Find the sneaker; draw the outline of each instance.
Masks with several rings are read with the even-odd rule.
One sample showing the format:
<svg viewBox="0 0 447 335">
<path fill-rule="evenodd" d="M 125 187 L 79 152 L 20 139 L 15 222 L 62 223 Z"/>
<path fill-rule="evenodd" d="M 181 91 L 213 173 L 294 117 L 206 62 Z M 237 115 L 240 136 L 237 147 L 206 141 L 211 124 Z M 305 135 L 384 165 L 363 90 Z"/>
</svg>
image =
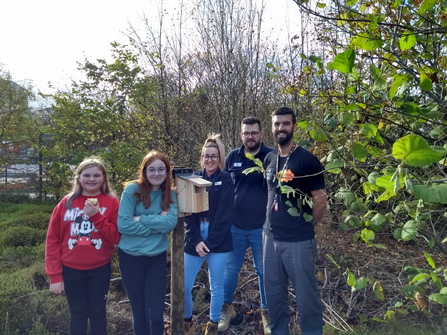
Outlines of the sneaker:
<svg viewBox="0 0 447 335">
<path fill-rule="evenodd" d="M 189 321 L 191 322 L 185 321 L 184 324 L 184 335 L 194 335 L 195 333 L 195 322 Z"/>
<path fill-rule="evenodd" d="M 217 335 L 218 329 L 218 324 L 213 322 L 209 321 L 206 325 L 205 335 Z"/>
<path fill-rule="evenodd" d="M 236 313 L 232 305 L 233 304 L 224 303 L 222 309 L 221 315 L 218 324 L 218 331 L 221 332 L 226 331 L 229 327 L 232 320 L 236 317 Z"/>
<path fill-rule="evenodd" d="M 261 312 L 262 322 L 264 330 L 264 335 L 271 335 L 270 323 L 268 311 L 266 308 L 261 308 Z"/>
</svg>

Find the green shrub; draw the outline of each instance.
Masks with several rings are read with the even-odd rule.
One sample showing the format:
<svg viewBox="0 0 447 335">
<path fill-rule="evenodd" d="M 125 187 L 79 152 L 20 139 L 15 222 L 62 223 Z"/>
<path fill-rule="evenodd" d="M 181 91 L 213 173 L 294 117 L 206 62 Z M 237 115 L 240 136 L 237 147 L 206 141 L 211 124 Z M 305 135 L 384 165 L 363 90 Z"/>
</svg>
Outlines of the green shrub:
<svg viewBox="0 0 447 335">
<path fill-rule="evenodd" d="M 0 231 L 0 250 L 9 247 L 31 246 L 35 246 L 45 241 L 46 235 L 46 231 L 33 228 L 29 227 L 11 227 L 3 231 Z"/>
<path fill-rule="evenodd" d="M 40 229 L 47 230 L 49 222 L 51 215 L 50 213 L 37 212 L 32 214 L 20 215 L 14 214 L 7 220 L 0 222 L 0 231 L 9 227 L 16 226 L 23 226 Z"/>
<path fill-rule="evenodd" d="M 68 306 L 65 297 L 52 295 L 48 289 L 48 280 L 44 270 L 44 262 L 39 262 L 30 267 L 13 273 L 5 274 L 0 274 L 0 334 L 10 333 L 27 334 L 36 326 L 36 320 L 42 321 L 50 332 L 55 332 L 68 333 L 69 313 Z"/>
</svg>

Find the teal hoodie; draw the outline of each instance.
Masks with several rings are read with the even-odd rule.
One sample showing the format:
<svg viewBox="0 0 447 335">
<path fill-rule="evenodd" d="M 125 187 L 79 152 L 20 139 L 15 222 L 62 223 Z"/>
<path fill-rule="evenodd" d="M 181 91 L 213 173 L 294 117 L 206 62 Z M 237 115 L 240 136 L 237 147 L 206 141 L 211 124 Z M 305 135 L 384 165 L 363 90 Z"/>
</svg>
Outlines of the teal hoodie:
<svg viewBox="0 0 447 335">
<path fill-rule="evenodd" d="M 176 193 L 171 190 L 171 195 L 174 202 L 170 205 L 168 214 L 161 216 L 162 208 L 161 210 L 162 190 L 159 189 L 150 193 L 151 203 L 150 207 L 145 209 L 143 203 L 133 194 L 140 191 L 139 186 L 134 183 L 130 183 L 125 189 L 122 195 L 118 213 L 118 220 L 117 224 L 121 237 L 118 246 L 122 251 L 134 256 L 155 256 L 160 254 L 167 250 L 169 246 L 169 242 L 167 234 L 173 230 L 177 223 L 178 214 Z M 133 220 L 134 216 L 140 216 L 139 221 Z"/>
</svg>

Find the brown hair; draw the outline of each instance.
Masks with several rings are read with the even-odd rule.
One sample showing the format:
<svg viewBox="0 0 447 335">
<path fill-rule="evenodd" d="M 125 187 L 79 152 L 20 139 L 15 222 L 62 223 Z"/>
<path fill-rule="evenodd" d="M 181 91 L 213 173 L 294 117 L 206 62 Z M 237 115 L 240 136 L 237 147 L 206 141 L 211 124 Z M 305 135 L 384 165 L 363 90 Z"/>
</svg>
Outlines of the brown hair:
<svg viewBox="0 0 447 335">
<path fill-rule="evenodd" d="M 67 208 L 71 209 L 72 205 L 72 201 L 81 195 L 83 190 L 79 180 L 80 176 L 84 170 L 88 168 L 95 167 L 99 168 L 103 174 L 103 183 L 100 188 L 100 192 L 109 195 L 116 196 L 114 192 L 109 183 L 106 169 L 104 164 L 100 158 L 96 156 L 90 156 L 92 157 L 85 158 L 78 166 L 74 173 L 74 178 L 71 192 L 69 194 L 69 198 L 67 199 L 66 206 Z"/>
<path fill-rule="evenodd" d="M 205 148 L 210 147 L 214 147 L 218 149 L 219 157 L 220 161 L 219 166 L 222 171 L 224 168 L 226 154 L 225 152 L 225 148 L 221 140 L 220 139 L 221 134 L 212 133 L 208 134 L 208 138 L 206 139 L 204 144 L 202 148 L 201 166 L 204 167 L 203 158 Z"/>
<path fill-rule="evenodd" d="M 141 200 L 145 208 L 149 208 L 151 204 L 150 193 L 152 190 L 152 186 L 147 178 L 146 171 L 147 166 L 158 160 L 162 161 L 166 167 L 166 180 L 161 184 L 160 188 L 162 191 L 162 198 L 161 207 L 163 211 L 168 211 L 171 203 L 173 203 L 171 195 L 171 168 L 169 160 L 163 153 L 153 150 L 152 150 L 143 158 L 138 174 L 138 179 L 125 183 L 124 187 L 131 183 L 135 183 L 140 187 L 140 192 L 134 193 L 134 196 L 138 197 L 140 202 Z"/>
</svg>

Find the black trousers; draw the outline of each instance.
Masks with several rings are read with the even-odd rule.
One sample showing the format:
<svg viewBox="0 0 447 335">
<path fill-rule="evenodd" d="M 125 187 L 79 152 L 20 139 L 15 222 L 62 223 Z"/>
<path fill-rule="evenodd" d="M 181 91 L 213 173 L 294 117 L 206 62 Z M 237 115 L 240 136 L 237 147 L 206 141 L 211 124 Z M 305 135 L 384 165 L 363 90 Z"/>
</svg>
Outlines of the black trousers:
<svg viewBox="0 0 447 335">
<path fill-rule="evenodd" d="M 88 270 L 77 270 L 63 265 L 63 277 L 66 294 L 71 314 L 70 327 L 70 335 L 87 335 L 87 322 L 90 318 L 91 334 L 100 335 L 107 335 L 106 307 L 107 297 L 111 275 L 111 264 L 110 262 L 105 265 L 100 267 Z"/>
<path fill-rule="evenodd" d="M 120 270 L 122 279 L 131 305 L 133 317 L 133 329 L 135 335 L 162 335 L 164 331 L 164 325 L 163 312 L 166 293 L 167 275 L 166 252 L 156 256 L 133 256 L 128 254 L 120 249 L 119 252 Z"/>
</svg>

